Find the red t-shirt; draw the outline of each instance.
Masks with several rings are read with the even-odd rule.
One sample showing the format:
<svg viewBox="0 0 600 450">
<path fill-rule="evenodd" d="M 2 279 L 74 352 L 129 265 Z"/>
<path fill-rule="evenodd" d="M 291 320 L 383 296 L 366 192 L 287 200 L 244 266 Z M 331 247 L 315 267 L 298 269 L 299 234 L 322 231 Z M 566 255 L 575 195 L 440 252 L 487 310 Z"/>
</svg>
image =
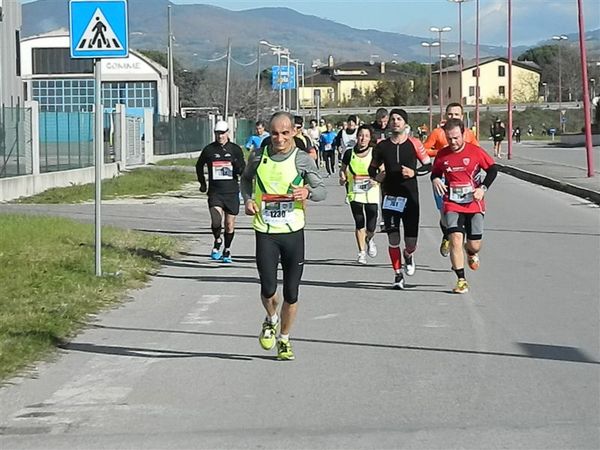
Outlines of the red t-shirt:
<svg viewBox="0 0 600 450">
<path fill-rule="evenodd" d="M 462 151 L 458 152 L 453 152 L 450 147 L 446 147 L 439 151 L 433 165 L 432 176 L 444 176 L 448 190 L 444 197 L 443 212 L 474 213 L 485 212 L 485 203 L 483 199 L 479 201 L 473 200 L 472 195 L 475 188 L 479 186 L 476 178 L 481 169 L 486 170 L 496 163 L 482 148 L 466 142 Z"/>
</svg>

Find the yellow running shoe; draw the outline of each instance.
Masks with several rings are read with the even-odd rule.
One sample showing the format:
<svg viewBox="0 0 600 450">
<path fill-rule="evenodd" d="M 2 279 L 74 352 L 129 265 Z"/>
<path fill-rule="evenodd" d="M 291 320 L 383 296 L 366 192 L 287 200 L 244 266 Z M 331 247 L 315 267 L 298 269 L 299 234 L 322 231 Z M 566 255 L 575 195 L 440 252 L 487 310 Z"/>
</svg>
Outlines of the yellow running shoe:
<svg viewBox="0 0 600 450">
<path fill-rule="evenodd" d="M 480 260 L 477 253 L 472 255 L 468 255 L 468 264 L 471 270 L 475 271 L 479 268 L 480 264 Z"/>
<path fill-rule="evenodd" d="M 464 279 L 462 278 L 457 281 L 456 285 L 453 289 L 453 293 L 461 294 L 465 294 L 469 291 L 469 287 L 468 282 Z"/>
<path fill-rule="evenodd" d="M 290 341 L 288 340 L 284 340 L 280 339 L 277 344 L 278 344 L 278 352 L 277 359 L 282 361 L 287 360 L 294 360 L 295 358 Z"/>
<path fill-rule="evenodd" d="M 276 338 L 278 323 L 273 324 L 269 321 L 265 320 L 262 325 L 262 329 L 259 338 L 259 342 L 262 348 L 266 350 L 270 350 L 273 349 L 276 343 Z"/>
<path fill-rule="evenodd" d="M 450 249 L 450 241 L 447 239 L 443 238 L 440 247 L 440 253 L 443 257 L 447 257 L 449 255 Z"/>
</svg>

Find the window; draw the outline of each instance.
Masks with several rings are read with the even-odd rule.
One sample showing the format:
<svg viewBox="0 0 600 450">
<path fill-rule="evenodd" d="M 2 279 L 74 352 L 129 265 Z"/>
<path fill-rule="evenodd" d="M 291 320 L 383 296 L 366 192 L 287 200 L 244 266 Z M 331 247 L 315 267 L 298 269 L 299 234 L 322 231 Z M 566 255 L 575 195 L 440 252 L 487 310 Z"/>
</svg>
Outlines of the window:
<svg viewBox="0 0 600 450">
<path fill-rule="evenodd" d="M 91 111 L 93 107 L 94 98 L 87 95 L 89 89 L 93 94 L 94 86 L 94 79 L 75 80 L 58 79 L 52 80 L 32 80 L 32 100 L 38 101 L 40 106 L 40 111 L 55 111 L 59 112 L 82 111 Z M 81 89 L 77 88 L 71 88 L 71 86 L 81 86 Z"/>
<path fill-rule="evenodd" d="M 21 75 L 21 58 L 20 45 L 21 41 L 20 34 L 20 30 L 16 30 L 15 34 L 16 42 L 16 74 L 19 78 Z M 1 16 L 1 11 L 0 14 Z"/>
<path fill-rule="evenodd" d="M 469 89 L 469 96 L 475 96 L 475 86 L 470 86 Z"/>
<path fill-rule="evenodd" d="M 505 95 L 505 86 L 499 86 L 498 91 L 499 96 L 504 97 Z"/>
<path fill-rule="evenodd" d="M 70 48 L 33 48 L 32 52 L 33 66 L 33 75 L 56 74 L 72 74 L 93 73 L 93 64 L 92 60 L 80 59 L 72 59 L 70 56 Z"/>
<path fill-rule="evenodd" d="M 505 75 L 505 71 L 506 67 L 503 65 L 499 66 L 498 67 L 498 76 L 500 77 L 504 77 Z"/>
<path fill-rule="evenodd" d="M 473 77 L 477 77 L 477 69 L 473 69 L 472 71 L 472 75 Z"/>
</svg>

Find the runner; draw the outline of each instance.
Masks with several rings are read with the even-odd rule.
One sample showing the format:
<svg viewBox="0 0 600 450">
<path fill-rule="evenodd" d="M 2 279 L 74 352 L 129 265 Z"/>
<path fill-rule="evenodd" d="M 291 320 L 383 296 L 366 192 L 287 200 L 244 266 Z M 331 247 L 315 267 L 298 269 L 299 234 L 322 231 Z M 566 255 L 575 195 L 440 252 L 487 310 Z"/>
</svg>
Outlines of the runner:
<svg viewBox="0 0 600 450">
<path fill-rule="evenodd" d="M 327 177 L 330 177 L 335 171 L 335 151 L 333 145 L 335 139 L 337 134 L 334 130 L 331 123 L 327 123 L 326 127 L 326 131 L 320 135 L 319 146 L 320 151 L 323 155 L 322 157 L 325 163 L 325 167 L 327 171 Z"/>
<path fill-rule="evenodd" d="M 358 264 L 367 264 L 367 255 L 372 258 L 377 257 L 377 249 L 373 238 L 376 230 L 380 193 L 379 184 L 369 178 L 369 169 L 372 159 L 372 141 L 373 135 L 371 127 L 367 125 L 363 125 L 358 128 L 357 135 L 357 145 L 352 149 L 348 149 L 343 156 L 340 171 L 340 185 L 348 185 L 348 195 L 350 207 L 356 226 L 355 235 L 359 251 L 357 260 Z"/>
<path fill-rule="evenodd" d="M 271 117 L 270 126 L 272 144 L 251 154 L 241 182 L 246 214 L 254 216 L 253 223 L 256 240 L 256 261 L 261 284 L 261 299 L 267 313 L 259 338 L 260 345 L 266 350 L 271 350 L 277 342 L 278 360 L 293 360 L 294 356 L 289 336 L 297 311 L 298 292 L 304 265 L 304 232 L 305 220 L 304 205 L 306 200 L 320 201 L 326 198 L 326 191 L 314 160 L 294 144 L 294 117 L 286 112 L 277 112 Z M 276 337 L 280 322 L 277 310 L 279 299 L 277 295 L 277 267 L 280 259 L 283 272 L 283 304 L 281 310 L 281 329 L 278 339 Z"/>
<path fill-rule="evenodd" d="M 452 292 L 460 294 L 468 292 L 469 286 L 465 276 L 463 246 L 465 235 L 467 240 L 465 247 L 469 266 L 473 271 L 479 268 L 480 262 L 478 254 L 480 250 L 483 231 L 485 208 L 484 196 L 497 175 L 497 169 L 493 159 L 481 148 L 464 140 L 465 127 L 463 122 L 458 119 L 450 119 L 443 125 L 449 145 L 438 153 L 433 166 L 431 177 L 433 188 L 439 195 L 443 195 L 443 207 L 451 243 L 450 254 L 452 269 L 456 274 L 458 279 Z M 486 175 L 482 183 L 477 182 L 480 169 L 485 171 Z"/>
<path fill-rule="evenodd" d="M 445 121 L 444 120 L 436 130 L 435 128 L 423 144 L 429 156 L 435 157 L 439 150 L 448 146 L 448 142 L 443 128 Z M 434 198 L 436 206 L 440 213 L 440 218 L 439 225 L 442 232 L 442 239 L 439 250 L 442 257 L 447 257 L 449 253 L 450 243 L 444 214 L 442 210 L 442 197 L 434 191 Z M 463 120 L 463 106 L 459 103 L 449 103 L 446 108 L 446 119 L 458 119 Z M 479 147 L 479 143 L 471 129 L 465 128 L 464 135 L 464 141 Z"/>
<path fill-rule="evenodd" d="M 235 221 L 240 206 L 238 177 L 244 171 L 245 161 L 242 150 L 238 145 L 231 142 L 228 136 L 228 123 L 224 121 L 218 121 L 214 128 L 215 141 L 204 148 L 201 153 L 196 164 L 196 170 L 197 178 L 200 184 L 200 192 L 208 192 L 208 203 L 211 220 L 211 228 L 214 238 L 213 248 L 211 254 L 211 260 L 221 260 L 225 263 L 232 263 L 230 248 L 234 237 Z M 221 252 L 222 239 L 221 234 L 224 219 L 225 234 L 224 251 Z M 204 170 L 205 164 L 208 169 L 209 184 L 207 188 Z"/>
<path fill-rule="evenodd" d="M 245 145 L 245 149 L 249 152 L 253 151 L 252 150 L 260 148 L 263 140 L 269 136 L 269 134 L 266 130 L 265 122 L 262 120 L 258 120 L 255 124 L 255 134 L 249 137 Z"/>
<path fill-rule="evenodd" d="M 314 119 L 310 120 L 310 125 L 306 132 L 305 136 L 309 137 L 311 142 L 311 146 L 314 148 L 317 153 L 317 167 L 321 167 L 323 162 L 322 155 L 320 151 L 318 151 L 319 147 L 319 138 L 321 134 L 317 125 L 317 121 Z"/>
<path fill-rule="evenodd" d="M 405 134 L 408 116 L 404 109 L 393 109 L 390 113 L 390 117 L 388 127 L 392 133 L 391 137 L 381 142 L 375 147 L 371 164 L 369 170 L 370 177 L 376 181 L 382 182 L 383 208 L 382 212 L 389 245 L 389 253 L 395 276 L 393 287 L 404 290 L 404 278 L 402 272 L 402 261 L 400 249 L 400 220 L 403 224 L 405 245 L 404 252 L 406 274 L 410 276 L 414 275 L 416 267 L 414 255 L 417 245 L 420 210 L 416 175 L 428 173 L 431 167 L 430 159 L 420 141 Z M 417 169 L 417 160 L 423 165 Z M 384 171 L 379 170 L 383 163 Z"/>
<path fill-rule="evenodd" d="M 337 156 L 340 167 L 341 166 L 342 156 L 348 149 L 352 149 L 356 145 L 357 139 L 357 131 L 358 117 L 355 115 L 350 115 L 345 126 L 338 133 L 334 142 L 334 146 L 337 150 Z M 345 203 L 349 203 L 348 197 L 345 195 Z M 348 193 L 348 187 L 346 183 L 346 193 Z"/>
<path fill-rule="evenodd" d="M 374 131 L 373 136 L 376 143 L 380 142 L 386 138 L 386 131 L 389 119 L 388 111 L 384 108 L 378 108 L 375 115 L 375 120 L 371 125 Z"/>
</svg>

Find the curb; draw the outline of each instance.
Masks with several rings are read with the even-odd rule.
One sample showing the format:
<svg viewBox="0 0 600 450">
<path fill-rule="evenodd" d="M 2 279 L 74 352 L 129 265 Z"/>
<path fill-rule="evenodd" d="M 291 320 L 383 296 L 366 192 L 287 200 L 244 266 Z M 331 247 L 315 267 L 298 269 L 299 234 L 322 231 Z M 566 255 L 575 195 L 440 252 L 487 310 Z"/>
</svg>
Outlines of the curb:
<svg viewBox="0 0 600 450">
<path fill-rule="evenodd" d="M 600 192 L 595 191 L 570 184 L 548 177 L 534 173 L 512 166 L 496 163 L 496 165 L 499 169 L 499 171 L 523 180 L 559 191 L 567 193 L 585 199 L 598 205 L 600 205 Z"/>
</svg>

